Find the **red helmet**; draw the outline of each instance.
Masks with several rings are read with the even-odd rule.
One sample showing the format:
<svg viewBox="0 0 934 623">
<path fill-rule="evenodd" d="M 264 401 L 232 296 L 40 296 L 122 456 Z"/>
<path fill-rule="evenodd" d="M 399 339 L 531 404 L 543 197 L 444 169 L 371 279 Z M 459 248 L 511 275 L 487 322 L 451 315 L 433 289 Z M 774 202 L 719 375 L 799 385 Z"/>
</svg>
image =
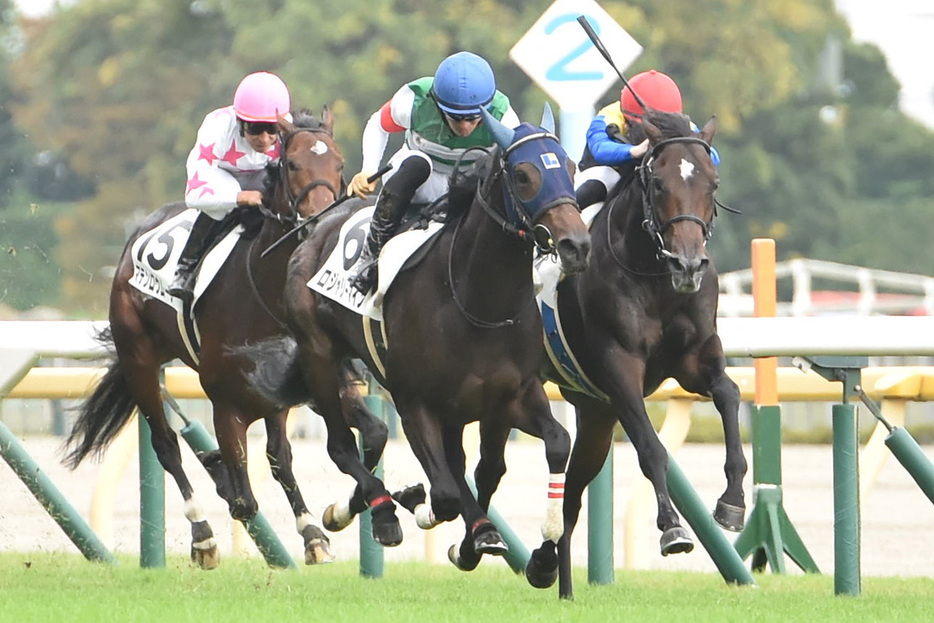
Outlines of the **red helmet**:
<svg viewBox="0 0 934 623">
<path fill-rule="evenodd" d="M 657 110 L 665 112 L 682 113 L 682 97 L 678 86 L 668 75 L 654 70 L 638 73 L 627 81 L 632 90 L 624 86 L 621 92 L 620 101 L 621 111 L 628 117 L 638 116 L 644 113 L 644 109 L 637 101 L 632 91 L 633 89 L 646 105 Z"/>
</svg>

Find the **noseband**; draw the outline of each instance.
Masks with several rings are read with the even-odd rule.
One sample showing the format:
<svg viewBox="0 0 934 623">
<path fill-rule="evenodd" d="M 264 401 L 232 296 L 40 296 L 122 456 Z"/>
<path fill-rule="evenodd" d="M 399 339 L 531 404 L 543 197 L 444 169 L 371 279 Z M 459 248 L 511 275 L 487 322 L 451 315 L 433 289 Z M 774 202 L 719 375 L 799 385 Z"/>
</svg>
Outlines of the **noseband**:
<svg viewBox="0 0 934 623">
<path fill-rule="evenodd" d="M 713 221 L 708 222 L 693 214 L 679 214 L 659 224 L 652 200 L 652 194 L 649 182 L 653 172 L 652 168 L 657 156 L 663 148 L 669 145 L 678 143 L 685 144 L 698 144 L 704 147 L 709 156 L 711 149 L 710 144 L 699 138 L 691 136 L 689 137 L 677 137 L 664 140 L 658 143 L 647 153 L 638 169 L 642 200 L 644 220 L 641 225 L 654 241 L 659 259 L 668 258 L 674 256 L 665 246 L 663 235 L 669 227 L 678 222 L 685 221 L 693 222 L 699 225 L 703 233 L 705 244 L 709 239 L 713 230 Z"/>
</svg>

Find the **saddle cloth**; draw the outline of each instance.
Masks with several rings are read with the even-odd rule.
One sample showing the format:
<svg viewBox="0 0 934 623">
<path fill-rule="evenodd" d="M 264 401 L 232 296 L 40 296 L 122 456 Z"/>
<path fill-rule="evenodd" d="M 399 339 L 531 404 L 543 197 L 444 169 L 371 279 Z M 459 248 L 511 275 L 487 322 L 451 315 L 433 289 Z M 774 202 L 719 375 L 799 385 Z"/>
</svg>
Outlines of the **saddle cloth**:
<svg viewBox="0 0 934 623">
<path fill-rule="evenodd" d="M 558 310 L 557 295 L 558 284 L 564 276 L 558 258 L 553 254 L 538 256 L 533 263 L 533 282 L 535 286 L 537 303 L 543 319 L 544 344 L 548 357 L 542 375 L 559 385 L 593 397 L 608 400 L 607 396 L 587 377 L 565 339 Z M 589 227 L 595 216 L 603 206 L 602 202 L 588 207 L 581 214 L 583 222 Z"/>
<path fill-rule="evenodd" d="M 181 312 L 182 308 L 181 300 L 170 295 L 167 291 L 168 286 L 172 283 L 181 252 L 187 242 L 192 224 L 199 213 L 197 209 L 188 209 L 139 236 L 132 246 L 132 256 L 134 271 L 129 284 L 143 293 L 161 301 Z M 204 293 L 233 249 L 243 229 L 238 225 L 221 240 L 214 245 L 204 258 L 198 271 L 192 308 Z"/>
<path fill-rule="evenodd" d="M 431 240 L 443 228 L 443 223 L 431 220 L 425 228 L 409 229 L 393 236 L 382 248 L 378 262 L 378 285 L 364 296 L 350 284 L 356 272 L 375 207 L 371 206 L 354 213 L 342 226 L 336 246 L 317 273 L 307 283 L 309 288 L 361 315 L 382 322 L 382 302 L 387 291 L 407 260 L 420 248 Z"/>
<path fill-rule="evenodd" d="M 134 273 L 129 282 L 131 286 L 143 293 L 173 308 L 176 312 L 179 331 L 189 353 L 195 362 L 199 362 L 200 336 L 192 310 L 215 277 L 238 241 L 243 228 L 239 224 L 212 247 L 201 262 L 196 278 L 193 301 L 190 306 L 184 305 L 182 301 L 168 293 L 167 289 L 173 280 L 180 255 L 188 239 L 191 227 L 198 214 L 198 209 L 187 209 L 177 215 L 161 223 L 154 228 L 141 234 L 133 244 L 131 249 Z"/>
</svg>

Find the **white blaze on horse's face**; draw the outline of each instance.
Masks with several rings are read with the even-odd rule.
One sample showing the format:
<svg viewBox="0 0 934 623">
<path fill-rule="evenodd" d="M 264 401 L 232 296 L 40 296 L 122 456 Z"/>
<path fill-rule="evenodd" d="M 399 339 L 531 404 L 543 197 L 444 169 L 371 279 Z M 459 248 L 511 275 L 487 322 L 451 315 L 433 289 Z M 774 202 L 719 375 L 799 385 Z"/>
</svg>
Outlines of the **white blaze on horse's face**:
<svg viewBox="0 0 934 623">
<path fill-rule="evenodd" d="M 681 176 L 684 181 L 688 181 L 693 174 L 696 166 L 692 163 L 682 158 L 680 165 L 679 165 Z"/>
<path fill-rule="evenodd" d="M 326 143 L 318 139 L 313 146 L 309 148 L 312 152 L 318 155 L 322 155 L 328 152 L 328 147 Z"/>
</svg>

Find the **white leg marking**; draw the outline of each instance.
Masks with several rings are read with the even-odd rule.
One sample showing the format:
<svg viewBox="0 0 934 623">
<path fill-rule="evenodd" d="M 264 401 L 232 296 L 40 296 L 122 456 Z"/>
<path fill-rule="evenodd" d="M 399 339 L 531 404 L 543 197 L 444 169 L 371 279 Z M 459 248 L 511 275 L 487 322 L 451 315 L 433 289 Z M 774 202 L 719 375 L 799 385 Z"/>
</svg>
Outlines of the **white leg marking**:
<svg viewBox="0 0 934 623">
<path fill-rule="evenodd" d="M 323 533 L 324 527 L 316 517 L 307 512 L 300 515 L 296 518 L 296 527 L 299 534 L 302 534 L 305 528 L 310 525 L 313 525 L 319 528 Z"/>
<path fill-rule="evenodd" d="M 344 501 L 335 502 L 333 509 L 333 518 L 341 525 L 348 525 L 352 519 L 352 515 L 350 511 L 350 500 L 348 499 Z"/>
<path fill-rule="evenodd" d="M 422 503 L 417 506 L 414 513 L 418 527 L 425 530 L 430 529 L 439 524 L 440 522 L 436 521 L 435 517 L 428 503 Z"/>
<path fill-rule="evenodd" d="M 192 523 L 206 520 L 205 519 L 204 513 L 199 503 L 193 497 L 186 501 L 184 507 L 184 513 L 186 518 Z"/>
</svg>

